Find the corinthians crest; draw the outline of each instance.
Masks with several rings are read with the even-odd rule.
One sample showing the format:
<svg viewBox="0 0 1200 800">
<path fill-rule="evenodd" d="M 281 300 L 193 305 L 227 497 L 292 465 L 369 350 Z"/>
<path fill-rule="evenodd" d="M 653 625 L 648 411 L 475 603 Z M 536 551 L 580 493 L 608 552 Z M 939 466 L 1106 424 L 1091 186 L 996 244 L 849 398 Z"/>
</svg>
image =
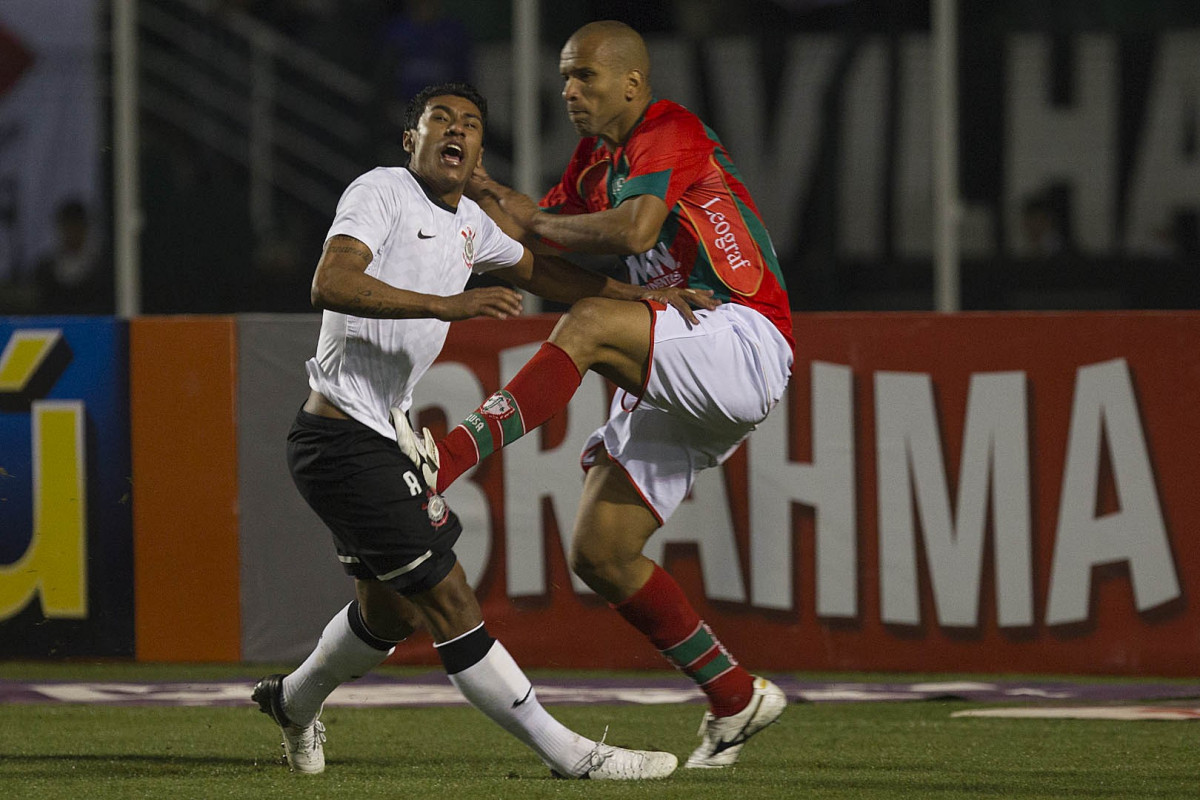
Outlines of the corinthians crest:
<svg viewBox="0 0 1200 800">
<path fill-rule="evenodd" d="M 435 528 L 440 527 L 447 521 L 448 516 L 448 508 L 442 496 L 430 490 L 427 493 L 427 501 L 425 508 L 431 523 Z"/>
<path fill-rule="evenodd" d="M 469 225 L 460 230 L 460 235 L 464 238 L 463 249 L 463 258 L 465 265 L 469 268 L 473 268 L 475 253 L 475 232 Z"/>
</svg>

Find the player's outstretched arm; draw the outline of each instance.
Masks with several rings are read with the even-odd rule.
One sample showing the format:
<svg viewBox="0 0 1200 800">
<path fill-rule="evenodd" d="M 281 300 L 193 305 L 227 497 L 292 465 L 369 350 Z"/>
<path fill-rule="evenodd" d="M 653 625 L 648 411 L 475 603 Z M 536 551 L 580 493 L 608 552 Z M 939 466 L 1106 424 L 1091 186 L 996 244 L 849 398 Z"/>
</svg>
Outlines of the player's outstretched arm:
<svg viewBox="0 0 1200 800">
<path fill-rule="evenodd" d="M 505 287 L 484 287 L 448 297 L 424 294 L 394 287 L 365 273 L 373 257 L 370 248 L 364 243 L 350 236 L 336 235 L 327 242 L 314 276 L 310 292 L 311 302 L 315 308 L 374 318 L 434 318 L 446 321 L 454 321 L 480 316 L 502 319 L 521 314 L 520 293 Z"/>
<path fill-rule="evenodd" d="M 503 197 L 510 195 L 524 196 L 492 179 L 484 167 L 481 159 L 474 170 L 464 193 L 468 197 L 477 203 L 502 231 L 534 252 L 543 253 L 550 253 L 554 250 L 543 242 L 515 217 L 504 209 L 501 201 Z"/>
<path fill-rule="evenodd" d="M 670 210 L 660 197 L 652 195 L 638 195 L 623 201 L 615 207 L 606 210 L 580 214 L 558 214 L 545 211 L 523 195 L 514 193 L 501 199 L 501 206 L 531 232 L 570 251 L 582 253 L 628 255 L 643 253 L 654 248 Z"/>
<path fill-rule="evenodd" d="M 544 211 L 532 198 L 493 180 L 480 165 L 475 171 L 466 192 L 509 235 L 537 252 L 552 252 L 541 240 L 547 240 L 566 250 L 583 253 L 627 255 L 645 252 L 654 247 L 670 210 L 661 199 L 652 195 L 638 195 L 624 201 L 614 208 L 586 214 L 557 214 Z"/>
<path fill-rule="evenodd" d="M 521 261 L 514 267 L 496 270 L 492 273 L 531 293 L 559 303 L 571 304 L 586 297 L 602 297 L 623 300 L 653 299 L 674 306 L 692 323 L 698 322 L 691 309 L 696 308 L 712 309 L 719 305 L 711 290 L 674 287 L 653 290 L 623 282 L 585 269 L 561 257 L 536 254 L 527 251 Z"/>
</svg>

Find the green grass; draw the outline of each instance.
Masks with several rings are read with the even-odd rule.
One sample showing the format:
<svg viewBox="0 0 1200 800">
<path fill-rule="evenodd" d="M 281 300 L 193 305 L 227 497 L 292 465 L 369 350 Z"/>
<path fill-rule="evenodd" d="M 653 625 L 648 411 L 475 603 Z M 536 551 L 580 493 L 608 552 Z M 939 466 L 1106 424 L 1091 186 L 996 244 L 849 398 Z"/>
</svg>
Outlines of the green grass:
<svg viewBox="0 0 1200 800">
<path fill-rule="evenodd" d="M 314 778 L 292 775 L 280 764 L 275 728 L 254 708 L 134 708 L 67 705 L 0 705 L 0 799 L 253 798 L 257 800 L 319 798 L 432 798 L 498 800 L 509 798 L 651 798 L 658 800 L 710 798 L 1190 798 L 1200 797 L 1200 727 L 1189 723 L 1058 720 L 951 719 L 950 712 L 979 705 L 957 702 L 794 704 L 778 724 L 749 744 L 738 767 L 723 771 L 680 771 L 667 781 L 642 784 L 554 781 L 531 753 L 473 709 L 327 709 L 327 772 Z M 559 720 L 595 738 L 609 725 L 612 743 L 666 749 L 685 757 L 694 745 L 700 706 L 550 707 Z M 122 680 L 250 677 L 265 669 L 245 666 L 142 667 L 134 665 L 0 664 L 0 678 Z"/>
</svg>

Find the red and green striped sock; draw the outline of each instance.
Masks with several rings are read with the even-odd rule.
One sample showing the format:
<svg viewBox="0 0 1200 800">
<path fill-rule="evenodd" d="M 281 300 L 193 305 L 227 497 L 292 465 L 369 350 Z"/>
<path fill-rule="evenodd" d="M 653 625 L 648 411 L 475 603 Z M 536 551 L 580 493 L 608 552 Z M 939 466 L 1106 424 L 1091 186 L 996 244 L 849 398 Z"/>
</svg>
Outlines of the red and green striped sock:
<svg viewBox="0 0 1200 800">
<path fill-rule="evenodd" d="M 676 581 L 662 568 L 656 565 L 648 582 L 631 597 L 614 607 L 627 621 L 644 634 L 669 661 L 696 682 L 708 698 L 714 716 L 730 716 L 747 707 L 753 692 L 753 677 L 730 655 L 693 608 Z"/>
<path fill-rule="evenodd" d="M 507 385 L 493 394 L 437 444 L 439 454 L 438 491 L 443 491 L 468 469 L 497 450 L 510 444 L 541 425 L 567 406 L 582 381 L 582 376 L 571 357 L 557 345 L 547 341 Z"/>
</svg>

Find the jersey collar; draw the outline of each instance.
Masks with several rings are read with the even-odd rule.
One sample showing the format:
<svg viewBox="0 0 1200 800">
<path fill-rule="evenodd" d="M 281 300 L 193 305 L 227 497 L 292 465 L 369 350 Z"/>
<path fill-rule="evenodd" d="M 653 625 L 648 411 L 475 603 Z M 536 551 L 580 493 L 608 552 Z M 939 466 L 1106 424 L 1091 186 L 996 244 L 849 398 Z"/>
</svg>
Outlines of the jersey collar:
<svg viewBox="0 0 1200 800">
<path fill-rule="evenodd" d="M 457 209 L 443 201 L 420 176 L 407 165 L 404 168 L 409 172 L 416 181 L 430 202 L 452 214 L 457 214 Z"/>
<path fill-rule="evenodd" d="M 623 141 L 611 147 L 602 137 L 596 137 L 598 143 L 611 153 L 615 154 L 623 150 L 639 127 L 644 123 L 651 109 L 659 101 L 655 98 L 651 96 L 651 101 L 641 113 L 626 135 Z"/>
</svg>

